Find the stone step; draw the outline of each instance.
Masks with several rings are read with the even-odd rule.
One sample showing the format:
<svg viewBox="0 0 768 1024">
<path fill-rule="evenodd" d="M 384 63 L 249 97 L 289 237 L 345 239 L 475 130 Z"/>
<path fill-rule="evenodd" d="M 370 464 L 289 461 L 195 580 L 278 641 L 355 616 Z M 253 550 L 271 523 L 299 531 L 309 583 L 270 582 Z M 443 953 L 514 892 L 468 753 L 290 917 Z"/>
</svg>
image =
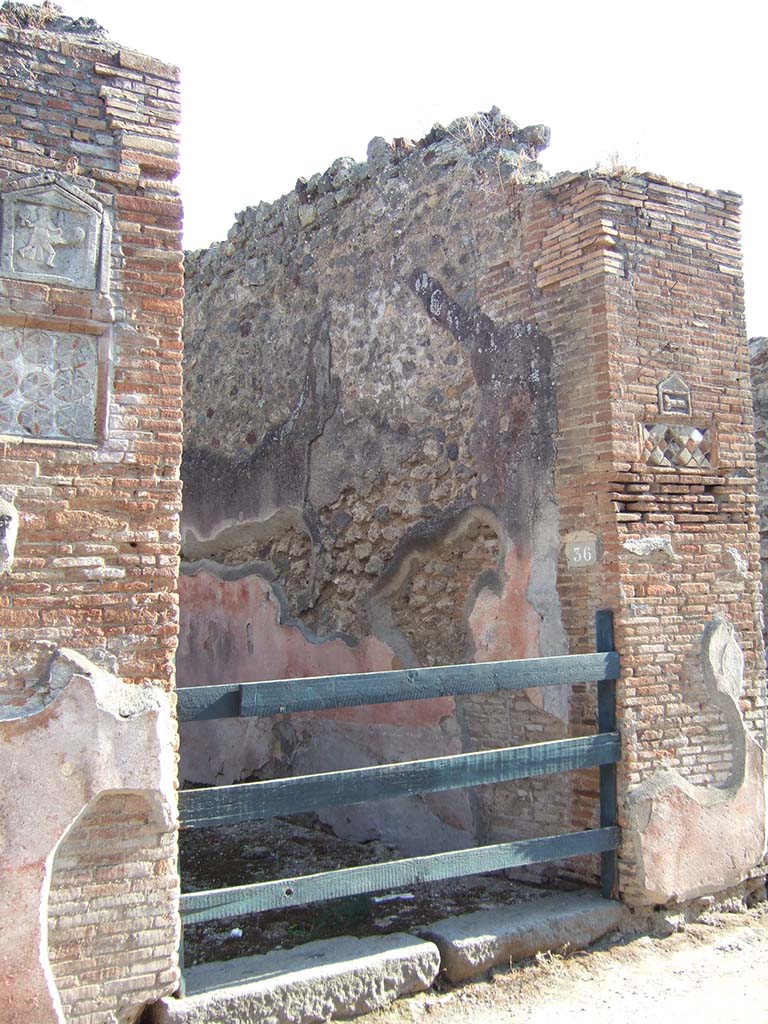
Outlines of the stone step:
<svg viewBox="0 0 768 1024">
<path fill-rule="evenodd" d="M 442 976 L 451 982 L 459 982 L 482 975 L 494 966 L 505 965 L 530 957 L 539 952 L 582 949 L 606 934 L 620 927 L 624 913 L 621 904 L 605 899 L 593 892 L 556 893 L 524 903 L 444 919 L 417 930 L 420 936 L 433 942 L 440 951 Z"/>
<path fill-rule="evenodd" d="M 437 977 L 440 966 L 440 955 L 435 944 L 407 934 L 393 934 L 362 939 L 347 937 L 316 941 L 288 950 L 195 966 L 185 972 L 187 996 L 183 999 L 164 998 L 151 1009 L 153 1024 L 257 1024 L 268 1021 L 272 1024 L 311 1024 L 336 1018 L 352 1018 L 381 1008 L 398 997 L 429 989 Z"/>
<path fill-rule="evenodd" d="M 332 1019 L 350 1019 L 379 1009 L 395 999 L 429 989 L 439 974 L 452 983 L 481 976 L 493 967 L 528 958 L 540 952 L 582 949 L 621 926 L 624 912 L 622 905 L 591 892 L 552 894 L 521 903 L 444 919 L 419 929 L 419 936 L 396 934 L 359 939 L 347 937 L 316 941 L 292 949 L 195 966 L 185 972 L 187 996 L 183 999 L 164 998 L 151 1009 L 151 1024 L 314 1024 Z"/>
</svg>

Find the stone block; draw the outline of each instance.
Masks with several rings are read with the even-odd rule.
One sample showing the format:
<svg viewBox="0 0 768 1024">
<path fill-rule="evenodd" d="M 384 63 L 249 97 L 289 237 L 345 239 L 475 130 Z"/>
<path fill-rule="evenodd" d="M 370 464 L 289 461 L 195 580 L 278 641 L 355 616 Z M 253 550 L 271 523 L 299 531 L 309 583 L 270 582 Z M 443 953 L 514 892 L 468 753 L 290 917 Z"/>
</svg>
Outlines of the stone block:
<svg viewBox="0 0 768 1024">
<path fill-rule="evenodd" d="M 254 1021 L 267 1020 L 276 1024 L 311 1024 L 332 1019 L 349 1019 L 381 1008 L 396 998 L 429 989 L 438 975 L 440 956 L 434 944 L 404 933 L 364 939 L 344 937 L 314 942 L 288 950 L 279 950 L 268 954 L 197 966 L 185 973 L 188 996 L 183 999 L 164 998 L 151 1011 L 153 1024 L 249 1024 Z"/>
<path fill-rule="evenodd" d="M 444 919 L 419 930 L 421 936 L 435 943 L 440 951 L 443 976 L 452 982 L 460 982 L 482 975 L 494 966 L 505 965 L 528 958 L 539 952 L 582 949 L 621 925 L 623 909 L 619 903 L 604 899 L 593 892 L 550 895 L 532 902 Z"/>
</svg>

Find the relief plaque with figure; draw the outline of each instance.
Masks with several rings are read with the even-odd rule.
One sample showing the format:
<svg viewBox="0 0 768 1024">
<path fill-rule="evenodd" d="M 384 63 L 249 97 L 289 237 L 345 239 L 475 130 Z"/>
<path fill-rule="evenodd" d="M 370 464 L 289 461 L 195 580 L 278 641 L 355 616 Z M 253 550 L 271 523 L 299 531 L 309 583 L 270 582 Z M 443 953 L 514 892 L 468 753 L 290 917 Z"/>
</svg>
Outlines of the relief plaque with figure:
<svg viewBox="0 0 768 1024">
<path fill-rule="evenodd" d="M 108 222 L 100 203 L 69 183 L 51 180 L 33 184 L 14 183 L 2 192 L 2 236 L 0 240 L 0 275 L 13 278 L 64 285 L 76 288 L 104 290 L 105 284 L 101 261 L 108 260 Z"/>
</svg>

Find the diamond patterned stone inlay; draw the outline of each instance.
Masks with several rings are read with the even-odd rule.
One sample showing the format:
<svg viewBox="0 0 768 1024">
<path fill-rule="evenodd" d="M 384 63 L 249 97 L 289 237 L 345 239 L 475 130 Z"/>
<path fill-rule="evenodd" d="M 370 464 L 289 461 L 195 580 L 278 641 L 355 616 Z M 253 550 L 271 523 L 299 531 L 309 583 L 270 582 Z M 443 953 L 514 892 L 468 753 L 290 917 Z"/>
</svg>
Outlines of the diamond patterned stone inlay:
<svg viewBox="0 0 768 1024">
<path fill-rule="evenodd" d="M 711 468 L 711 441 L 709 428 L 700 429 L 691 426 L 674 424 L 643 425 L 643 448 L 642 457 L 643 461 L 652 465 L 672 467 L 692 467 Z"/>
<path fill-rule="evenodd" d="M 95 440 L 95 415 L 97 368 L 97 341 L 94 337 L 38 330 L 0 328 L 0 434 L 85 441 Z"/>
</svg>

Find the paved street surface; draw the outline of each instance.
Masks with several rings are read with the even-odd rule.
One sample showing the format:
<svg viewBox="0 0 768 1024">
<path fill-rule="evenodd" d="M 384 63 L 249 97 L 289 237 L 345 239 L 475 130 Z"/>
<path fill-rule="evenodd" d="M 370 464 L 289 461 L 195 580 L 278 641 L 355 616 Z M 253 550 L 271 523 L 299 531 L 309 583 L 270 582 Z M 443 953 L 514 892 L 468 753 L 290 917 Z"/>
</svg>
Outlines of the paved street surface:
<svg viewBox="0 0 768 1024">
<path fill-rule="evenodd" d="M 768 908 L 743 913 L 715 914 L 666 938 L 627 938 L 614 945 L 604 941 L 585 954 L 539 956 L 536 961 L 495 972 L 492 978 L 449 990 L 434 991 L 402 1000 L 387 1010 L 366 1018 L 367 1024 L 563 1024 L 621 1024 L 659 1019 L 678 1024 L 768 1024 Z"/>
</svg>

